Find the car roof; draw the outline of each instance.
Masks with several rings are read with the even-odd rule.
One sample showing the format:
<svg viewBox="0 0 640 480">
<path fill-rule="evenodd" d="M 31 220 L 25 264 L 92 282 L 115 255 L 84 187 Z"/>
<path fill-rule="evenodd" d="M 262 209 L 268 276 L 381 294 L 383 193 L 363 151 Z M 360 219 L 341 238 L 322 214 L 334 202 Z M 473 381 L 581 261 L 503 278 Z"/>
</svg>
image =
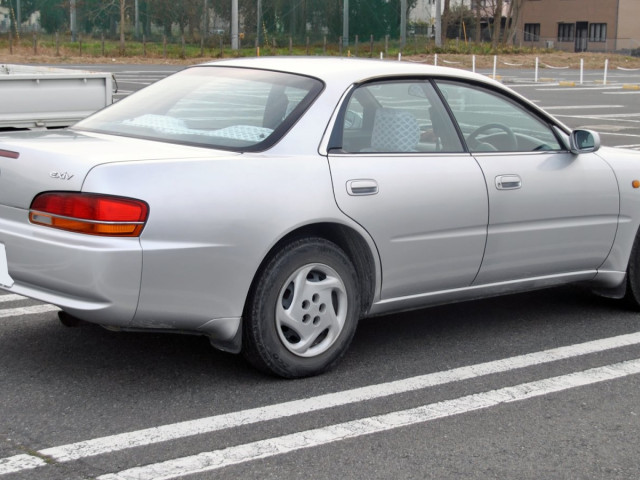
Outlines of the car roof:
<svg viewBox="0 0 640 480">
<path fill-rule="evenodd" d="M 356 83 L 381 77 L 398 76 L 428 75 L 470 79 L 494 85 L 502 85 L 482 75 L 459 69 L 429 65 L 424 63 L 390 60 L 369 59 L 345 57 L 289 57 L 280 56 L 276 57 L 257 57 L 209 62 L 203 65 L 216 66 L 222 66 L 263 69 L 294 73 L 316 77 L 329 84 L 337 83 Z"/>
</svg>

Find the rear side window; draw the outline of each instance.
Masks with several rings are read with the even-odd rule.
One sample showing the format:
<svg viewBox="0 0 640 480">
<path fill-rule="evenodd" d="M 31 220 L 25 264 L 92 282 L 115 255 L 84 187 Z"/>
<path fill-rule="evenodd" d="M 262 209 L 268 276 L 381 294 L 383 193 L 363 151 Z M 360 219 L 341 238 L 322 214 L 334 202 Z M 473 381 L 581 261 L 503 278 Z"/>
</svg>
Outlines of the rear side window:
<svg viewBox="0 0 640 480">
<path fill-rule="evenodd" d="M 322 89 L 323 85 L 318 79 L 302 76 L 270 71 L 237 68 L 201 66 L 187 69 L 154 84 L 75 125 L 74 129 L 241 151 L 253 151 L 265 149 L 274 144 L 306 109 Z"/>
<path fill-rule="evenodd" d="M 379 152 L 392 153 L 431 152 L 462 152 L 463 148 L 454 126 L 430 82 L 423 80 L 413 80 L 409 79 L 364 84 L 354 90 L 347 104 L 342 123 L 342 150 L 351 153 L 374 153 Z"/>
</svg>

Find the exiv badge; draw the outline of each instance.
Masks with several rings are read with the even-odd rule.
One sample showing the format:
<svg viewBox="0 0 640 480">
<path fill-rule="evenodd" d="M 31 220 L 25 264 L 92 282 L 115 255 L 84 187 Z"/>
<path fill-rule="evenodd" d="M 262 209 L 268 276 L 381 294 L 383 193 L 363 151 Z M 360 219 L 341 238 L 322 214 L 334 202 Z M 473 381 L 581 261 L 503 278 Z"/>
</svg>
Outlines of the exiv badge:
<svg viewBox="0 0 640 480">
<path fill-rule="evenodd" d="M 75 176 L 72 174 L 67 173 L 69 172 L 60 172 L 54 171 L 49 173 L 50 178 L 65 180 L 69 180 L 73 178 Z"/>
</svg>

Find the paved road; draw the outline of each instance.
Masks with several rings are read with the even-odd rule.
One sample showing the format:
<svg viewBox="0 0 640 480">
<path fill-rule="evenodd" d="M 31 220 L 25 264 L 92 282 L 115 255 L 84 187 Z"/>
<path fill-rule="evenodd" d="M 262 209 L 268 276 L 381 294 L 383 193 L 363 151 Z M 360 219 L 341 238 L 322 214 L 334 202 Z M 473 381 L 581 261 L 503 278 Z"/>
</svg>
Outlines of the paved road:
<svg viewBox="0 0 640 480">
<path fill-rule="evenodd" d="M 554 289 L 364 320 L 346 357 L 336 370 L 316 378 L 286 381 L 263 376 L 247 366 L 241 358 L 212 350 L 204 338 L 155 334 L 113 333 L 94 326 L 69 329 L 57 323 L 55 307 L 11 295 L 0 295 L 0 479 L 156 479 L 160 478 L 219 479 L 338 479 L 506 479 L 640 479 L 640 374 L 640 316 L 619 303 L 599 298 L 576 286 Z M 588 87 L 530 84 L 525 75 L 509 84 L 572 126 L 600 126 L 606 144 L 640 145 L 640 98 L 636 92 L 589 83 Z M 120 67 L 116 75 L 121 88 L 131 90 L 166 74 L 170 67 Z"/>
</svg>

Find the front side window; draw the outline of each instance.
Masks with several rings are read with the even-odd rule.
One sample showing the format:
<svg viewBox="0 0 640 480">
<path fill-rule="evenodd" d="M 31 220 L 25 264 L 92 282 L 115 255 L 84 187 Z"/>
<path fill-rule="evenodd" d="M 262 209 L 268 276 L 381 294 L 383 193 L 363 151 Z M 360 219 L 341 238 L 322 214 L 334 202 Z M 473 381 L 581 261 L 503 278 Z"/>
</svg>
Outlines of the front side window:
<svg viewBox="0 0 640 480">
<path fill-rule="evenodd" d="M 351 153 L 373 153 L 377 152 L 392 153 L 423 152 L 462 152 L 463 148 L 455 128 L 431 83 L 424 80 L 398 80 L 365 84 L 355 89 L 347 103 L 341 126 L 341 150 Z"/>
<path fill-rule="evenodd" d="M 274 144 L 304 111 L 324 87 L 318 79 L 278 72 L 240 68 L 200 66 L 189 68 L 160 81 L 76 124 L 73 129 L 239 151 L 252 151 L 264 149 Z"/>
<path fill-rule="evenodd" d="M 474 153 L 481 152 L 518 152 L 559 150 L 563 149 L 549 125 L 537 116 L 514 101 L 498 93 L 477 86 L 450 81 L 441 80 L 436 82 L 446 99 L 463 135 L 469 150 Z"/>
</svg>

